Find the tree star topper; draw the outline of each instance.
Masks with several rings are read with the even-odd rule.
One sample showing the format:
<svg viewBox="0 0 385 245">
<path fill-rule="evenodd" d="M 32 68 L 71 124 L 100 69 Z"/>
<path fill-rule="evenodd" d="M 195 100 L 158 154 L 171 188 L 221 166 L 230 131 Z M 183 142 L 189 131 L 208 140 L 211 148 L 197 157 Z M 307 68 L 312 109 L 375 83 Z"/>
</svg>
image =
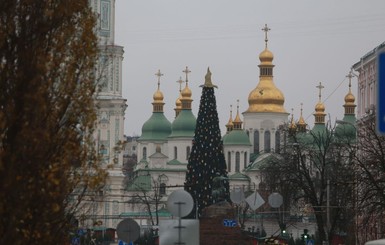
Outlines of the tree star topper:
<svg viewBox="0 0 385 245">
<path fill-rule="evenodd" d="M 213 87 L 218 88 L 217 86 L 212 83 L 211 78 L 211 73 L 209 68 L 208 66 L 207 72 L 205 76 L 205 81 L 204 85 L 199 86 L 202 87 L 208 87 L 212 88 Z"/>
</svg>

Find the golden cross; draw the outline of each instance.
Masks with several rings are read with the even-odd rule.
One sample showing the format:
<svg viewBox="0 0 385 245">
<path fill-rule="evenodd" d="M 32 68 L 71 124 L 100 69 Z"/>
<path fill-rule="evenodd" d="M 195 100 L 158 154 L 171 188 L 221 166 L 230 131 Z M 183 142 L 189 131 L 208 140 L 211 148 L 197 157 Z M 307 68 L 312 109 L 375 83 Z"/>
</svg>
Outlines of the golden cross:
<svg viewBox="0 0 385 245">
<path fill-rule="evenodd" d="M 349 90 L 351 93 L 351 79 L 353 78 L 353 74 L 351 70 L 347 76 L 346 76 L 349 80 Z"/>
<path fill-rule="evenodd" d="M 160 86 L 160 77 L 164 75 L 164 73 L 163 75 L 160 71 L 160 68 L 157 73 L 154 74 L 158 77 L 158 90 Z"/>
<path fill-rule="evenodd" d="M 267 36 L 268 31 L 272 30 L 269 28 L 268 27 L 266 23 L 264 28 L 262 28 L 262 31 L 266 32 L 265 33 L 265 48 L 267 48 L 268 37 Z"/>
<path fill-rule="evenodd" d="M 321 103 L 321 92 L 324 87 L 320 81 L 318 86 L 315 87 L 319 89 L 319 100 Z"/>
<path fill-rule="evenodd" d="M 192 72 L 188 69 L 188 66 L 186 66 L 186 69 L 181 72 L 184 72 L 186 75 L 186 86 L 188 83 L 188 73 Z"/>
<path fill-rule="evenodd" d="M 181 90 L 182 86 L 183 81 L 184 82 L 181 78 L 180 76 L 180 79 L 175 82 L 179 83 L 180 86 L 179 91 L 180 93 L 182 89 Z"/>
</svg>

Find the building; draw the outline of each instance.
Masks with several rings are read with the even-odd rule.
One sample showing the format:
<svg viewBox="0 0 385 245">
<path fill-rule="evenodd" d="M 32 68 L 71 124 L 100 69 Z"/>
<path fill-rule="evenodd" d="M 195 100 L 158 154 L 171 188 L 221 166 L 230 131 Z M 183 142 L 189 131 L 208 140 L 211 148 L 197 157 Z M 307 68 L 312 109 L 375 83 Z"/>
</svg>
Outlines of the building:
<svg viewBox="0 0 385 245">
<path fill-rule="evenodd" d="M 115 34 L 115 0 L 89 0 L 90 6 L 97 15 L 97 21 L 96 32 L 99 39 L 98 47 L 100 53 L 96 73 L 96 81 L 98 92 L 96 97 L 97 111 L 97 117 L 95 133 L 94 135 L 96 148 L 101 158 L 101 164 L 105 167 L 109 166 L 108 171 L 109 176 L 106 184 L 100 192 L 100 196 L 90 202 L 89 210 L 85 210 L 85 219 L 80 219 L 80 226 L 103 230 L 106 228 L 115 227 L 119 221 L 118 216 L 123 209 L 122 198 L 122 182 L 124 176 L 122 172 L 123 161 L 124 123 L 124 117 L 126 106 L 126 100 L 122 96 L 122 73 L 123 47 L 116 45 L 114 40 Z"/>
<path fill-rule="evenodd" d="M 378 72 L 377 57 L 379 53 L 385 51 L 385 41 L 363 56 L 359 61 L 352 66 L 352 69 L 358 73 L 358 100 L 357 104 L 358 110 L 357 115 L 357 129 L 360 137 L 358 139 L 358 150 L 357 167 L 357 174 L 361 181 L 359 189 L 357 186 L 357 196 L 361 197 L 368 193 L 372 193 L 373 187 L 384 181 L 383 174 L 384 173 L 381 162 L 383 159 L 383 155 L 375 153 L 384 149 L 383 143 L 385 139 L 375 132 L 377 100 L 379 95 L 378 86 Z M 372 212 L 368 207 L 372 208 L 372 202 L 384 203 L 381 199 L 382 194 L 378 195 L 373 195 L 369 198 L 365 196 L 365 201 L 359 200 L 367 206 L 356 215 L 358 232 L 357 237 L 357 241 L 367 241 L 381 238 L 385 235 L 384 222 L 384 210 L 383 206 L 379 206 L 376 212 Z M 370 166 L 368 171 L 363 171 L 363 166 Z"/>
</svg>

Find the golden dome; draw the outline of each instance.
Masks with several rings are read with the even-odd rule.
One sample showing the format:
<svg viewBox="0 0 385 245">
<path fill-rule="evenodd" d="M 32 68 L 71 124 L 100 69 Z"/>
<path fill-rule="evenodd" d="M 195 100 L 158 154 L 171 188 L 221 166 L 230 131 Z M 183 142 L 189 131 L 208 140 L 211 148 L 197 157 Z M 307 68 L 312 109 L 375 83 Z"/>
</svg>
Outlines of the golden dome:
<svg viewBox="0 0 385 245">
<path fill-rule="evenodd" d="M 154 93 L 153 98 L 154 102 L 163 102 L 164 97 L 163 94 L 159 89 L 158 87 L 158 90 Z"/>
<path fill-rule="evenodd" d="M 325 106 L 322 102 L 318 102 L 315 107 L 315 111 L 318 112 L 324 112 L 325 110 Z"/>
<path fill-rule="evenodd" d="M 286 112 L 283 106 L 284 102 L 284 96 L 282 92 L 275 86 L 271 78 L 261 77 L 260 81 L 256 88 L 252 90 L 248 97 L 249 107 L 247 112 L 275 112 L 286 113 Z"/>
<path fill-rule="evenodd" d="M 345 103 L 348 104 L 354 104 L 355 100 L 355 96 L 349 91 L 349 92 L 345 97 Z"/>
<path fill-rule="evenodd" d="M 261 62 L 259 66 L 260 70 L 260 77 L 259 82 L 256 88 L 250 92 L 248 99 L 249 107 L 246 112 L 265 112 L 286 113 L 286 112 L 283 106 L 285 101 L 283 93 L 276 87 L 273 81 L 273 68 L 274 66 L 272 62 L 274 57 L 273 53 L 267 49 L 267 31 L 271 29 L 269 29 L 266 24 L 264 29 L 265 33 L 265 49 L 260 53 L 259 58 Z"/>
<path fill-rule="evenodd" d="M 163 107 L 164 103 L 163 101 L 164 97 L 162 92 L 160 90 L 160 77 L 164 75 L 162 74 L 159 69 L 158 72 L 155 74 L 158 78 L 157 90 L 154 94 L 153 96 L 153 100 L 154 100 L 152 104 L 153 104 L 153 112 L 163 112 Z"/>
<path fill-rule="evenodd" d="M 176 109 L 181 109 L 182 107 L 181 96 L 179 96 L 176 101 L 175 103 L 176 107 Z"/>
<path fill-rule="evenodd" d="M 182 90 L 181 94 L 183 98 L 190 98 L 192 95 L 192 93 L 188 86 L 186 84 L 186 87 Z"/>
<path fill-rule="evenodd" d="M 272 52 L 266 48 L 265 50 L 260 53 L 259 58 L 262 64 L 263 63 L 272 63 L 272 62 L 274 58 L 274 56 Z"/>
<path fill-rule="evenodd" d="M 297 124 L 300 125 L 306 125 L 306 123 L 302 115 L 301 115 L 299 119 Z"/>
<path fill-rule="evenodd" d="M 296 124 L 292 113 L 290 124 L 289 127 L 289 129 L 294 130 L 297 128 L 297 124 Z"/>
</svg>

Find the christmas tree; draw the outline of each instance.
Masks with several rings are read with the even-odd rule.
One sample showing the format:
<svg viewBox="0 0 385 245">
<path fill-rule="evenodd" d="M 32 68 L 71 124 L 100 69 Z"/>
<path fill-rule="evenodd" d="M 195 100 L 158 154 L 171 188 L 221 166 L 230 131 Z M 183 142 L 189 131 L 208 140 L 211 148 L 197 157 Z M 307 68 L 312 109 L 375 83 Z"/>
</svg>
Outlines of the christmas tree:
<svg viewBox="0 0 385 245">
<path fill-rule="evenodd" d="M 191 218 L 195 217 L 200 218 L 203 209 L 218 201 L 229 199 L 229 184 L 227 178 L 226 164 L 223 152 L 223 148 L 216 104 L 216 100 L 214 92 L 214 86 L 211 81 L 211 73 L 209 67 L 205 79 L 205 83 L 202 87 L 202 92 L 192 148 L 187 167 L 187 171 L 185 183 L 185 188 L 192 196 L 195 202 L 194 209 L 188 217 Z M 220 198 L 213 198 L 213 186 L 217 184 L 220 179 L 220 188 L 215 190 L 217 194 L 220 193 Z"/>
</svg>

